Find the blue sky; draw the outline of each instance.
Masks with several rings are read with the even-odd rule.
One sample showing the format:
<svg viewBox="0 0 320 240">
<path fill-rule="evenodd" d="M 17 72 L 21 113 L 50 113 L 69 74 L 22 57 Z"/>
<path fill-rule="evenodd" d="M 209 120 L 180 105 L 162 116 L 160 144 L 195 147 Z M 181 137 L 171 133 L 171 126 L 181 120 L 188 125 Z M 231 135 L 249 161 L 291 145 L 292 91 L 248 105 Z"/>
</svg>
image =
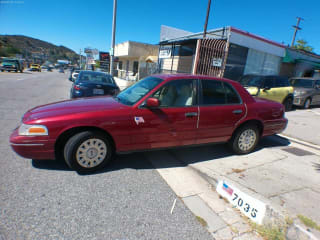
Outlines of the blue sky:
<svg viewBox="0 0 320 240">
<path fill-rule="evenodd" d="M 19 34 L 33 37 L 59 45 L 63 45 L 79 52 L 79 49 L 89 46 L 108 51 L 110 49 L 111 37 L 112 15 L 113 0 L 55 0 L 0 0 L 0 34 Z M 225 26 L 233 26 L 281 43 L 290 44 L 293 36 L 293 30 L 292 25 L 296 25 L 296 17 L 299 16 L 305 19 L 301 24 L 302 30 L 298 32 L 297 39 L 304 39 L 313 47 L 315 52 L 320 54 L 320 0 L 307 0 L 303 1 L 293 0 L 212 0 L 211 12 L 209 17 L 208 30 Z M 206 13 L 207 0 L 118 0 L 116 43 L 123 42 L 129 40 L 155 44 L 159 42 L 160 26 L 165 25 L 182 29 L 192 32 L 202 32 Z"/>
</svg>

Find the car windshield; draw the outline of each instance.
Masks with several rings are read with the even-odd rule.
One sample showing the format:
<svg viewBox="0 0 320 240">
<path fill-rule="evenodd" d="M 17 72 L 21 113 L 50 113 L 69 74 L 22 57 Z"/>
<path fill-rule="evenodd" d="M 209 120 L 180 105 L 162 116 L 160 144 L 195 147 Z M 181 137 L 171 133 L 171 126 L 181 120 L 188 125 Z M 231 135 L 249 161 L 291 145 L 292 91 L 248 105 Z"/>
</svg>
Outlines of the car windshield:
<svg viewBox="0 0 320 240">
<path fill-rule="evenodd" d="M 16 60 L 11 60 L 7 59 L 9 60 L 6 59 L 2 61 L 4 62 L 2 63 L 16 63 Z"/>
<path fill-rule="evenodd" d="M 152 77 L 148 77 L 141 80 L 135 84 L 126 89 L 117 95 L 116 98 L 122 103 L 128 105 L 132 105 L 139 101 L 142 98 L 161 82 L 163 81 L 163 79 Z"/>
<path fill-rule="evenodd" d="M 88 82 L 101 83 L 105 83 L 114 84 L 115 83 L 113 77 L 110 75 L 104 73 L 98 72 L 81 72 L 80 74 L 79 72 L 78 82 Z"/>
<path fill-rule="evenodd" d="M 291 81 L 291 85 L 294 87 L 312 88 L 313 86 L 313 82 L 312 80 L 302 79 L 292 79 Z"/>
<path fill-rule="evenodd" d="M 262 82 L 262 78 L 258 76 L 244 76 L 242 79 L 241 77 L 240 84 L 244 86 L 247 86 L 252 87 L 250 86 L 256 87 L 260 87 Z"/>
</svg>

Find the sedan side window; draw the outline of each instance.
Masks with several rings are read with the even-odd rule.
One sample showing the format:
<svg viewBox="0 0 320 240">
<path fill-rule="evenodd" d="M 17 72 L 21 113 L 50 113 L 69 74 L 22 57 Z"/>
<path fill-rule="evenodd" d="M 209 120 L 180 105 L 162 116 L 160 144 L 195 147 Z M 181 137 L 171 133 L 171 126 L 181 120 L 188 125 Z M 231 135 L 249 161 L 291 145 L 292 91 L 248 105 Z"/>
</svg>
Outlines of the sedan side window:
<svg viewBox="0 0 320 240">
<path fill-rule="evenodd" d="M 226 94 L 226 98 L 227 104 L 240 104 L 240 100 L 239 96 L 236 92 L 229 84 L 225 83 L 224 82 L 224 86 Z"/>
<path fill-rule="evenodd" d="M 194 80 L 188 79 L 186 80 L 178 80 L 170 82 L 162 87 L 157 91 L 153 94 L 153 97 L 159 99 L 160 103 L 160 107 L 178 107 L 191 106 L 195 104 L 195 87 Z"/>
<path fill-rule="evenodd" d="M 275 86 L 274 82 L 274 78 L 265 78 L 264 83 L 264 88 L 274 88 Z"/>
<path fill-rule="evenodd" d="M 234 104 L 238 104 L 241 102 L 239 97 L 235 90 L 227 83 L 224 83 L 220 81 L 212 80 L 201 80 L 202 88 L 202 104 L 205 105 L 217 105 Z"/>
<path fill-rule="evenodd" d="M 201 80 L 202 86 L 202 104 L 207 105 L 214 105 L 225 104 L 226 101 L 224 88 L 223 87 L 222 82 L 213 80 Z"/>
</svg>

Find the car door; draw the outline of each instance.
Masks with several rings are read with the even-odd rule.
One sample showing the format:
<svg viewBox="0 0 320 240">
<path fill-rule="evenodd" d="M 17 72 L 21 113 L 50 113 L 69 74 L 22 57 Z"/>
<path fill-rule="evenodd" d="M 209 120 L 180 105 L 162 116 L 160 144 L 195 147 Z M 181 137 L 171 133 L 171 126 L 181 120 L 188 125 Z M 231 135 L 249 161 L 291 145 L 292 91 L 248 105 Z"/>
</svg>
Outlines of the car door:
<svg viewBox="0 0 320 240">
<path fill-rule="evenodd" d="M 144 104 L 133 110 L 133 115 L 136 120 L 134 139 L 133 143 L 137 149 L 142 149 L 163 148 L 168 147 L 195 144 L 196 140 L 196 130 L 198 118 L 197 94 L 196 89 L 197 81 L 192 79 L 182 79 L 178 80 L 172 80 L 160 87 L 151 97 L 159 99 L 160 105 L 158 108 L 147 108 Z"/>
<path fill-rule="evenodd" d="M 316 80 L 314 84 L 314 90 L 315 92 L 312 100 L 312 104 L 318 104 L 316 105 L 320 104 L 320 80 Z"/>
<path fill-rule="evenodd" d="M 230 138 L 237 123 L 246 113 L 246 109 L 237 91 L 233 88 L 231 84 L 217 80 L 213 80 L 201 79 L 199 93 L 200 91 L 199 116 L 199 120 L 197 134 L 197 139 L 196 143 L 198 144 L 214 142 L 222 142 L 226 141 Z"/>
<path fill-rule="evenodd" d="M 279 101 L 278 100 L 276 96 L 277 89 L 275 87 L 275 81 L 274 77 L 265 77 L 261 88 L 259 92 L 259 97 L 275 101 Z"/>
</svg>

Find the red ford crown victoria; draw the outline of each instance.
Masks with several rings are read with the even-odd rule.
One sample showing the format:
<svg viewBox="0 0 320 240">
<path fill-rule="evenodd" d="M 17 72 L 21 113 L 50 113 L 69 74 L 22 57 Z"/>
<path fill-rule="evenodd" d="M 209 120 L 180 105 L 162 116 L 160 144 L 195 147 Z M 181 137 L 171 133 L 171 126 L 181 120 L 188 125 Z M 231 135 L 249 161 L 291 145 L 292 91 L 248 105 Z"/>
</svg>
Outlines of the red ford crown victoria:
<svg viewBox="0 0 320 240">
<path fill-rule="evenodd" d="M 117 153 L 191 145 L 221 142 L 227 142 L 236 154 L 245 154 L 251 152 L 257 144 L 260 137 L 279 133 L 284 130 L 287 124 L 287 120 L 284 116 L 284 107 L 280 103 L 252 97 L 239 83 L 230 80 L 198 75 L 153 75 L 142 80 L 113 97 L 98 97 L 64 101 L 37 107 L 26 112 L 19 127 L 15 129 L 10 138 L 10 143 L 14 151 L 23 157 L 34 159 L 47 159 L 64 158 L 69 167 L 80 172 L 94 171 L 105 166 L 113 157 Z"/>
</svg>

